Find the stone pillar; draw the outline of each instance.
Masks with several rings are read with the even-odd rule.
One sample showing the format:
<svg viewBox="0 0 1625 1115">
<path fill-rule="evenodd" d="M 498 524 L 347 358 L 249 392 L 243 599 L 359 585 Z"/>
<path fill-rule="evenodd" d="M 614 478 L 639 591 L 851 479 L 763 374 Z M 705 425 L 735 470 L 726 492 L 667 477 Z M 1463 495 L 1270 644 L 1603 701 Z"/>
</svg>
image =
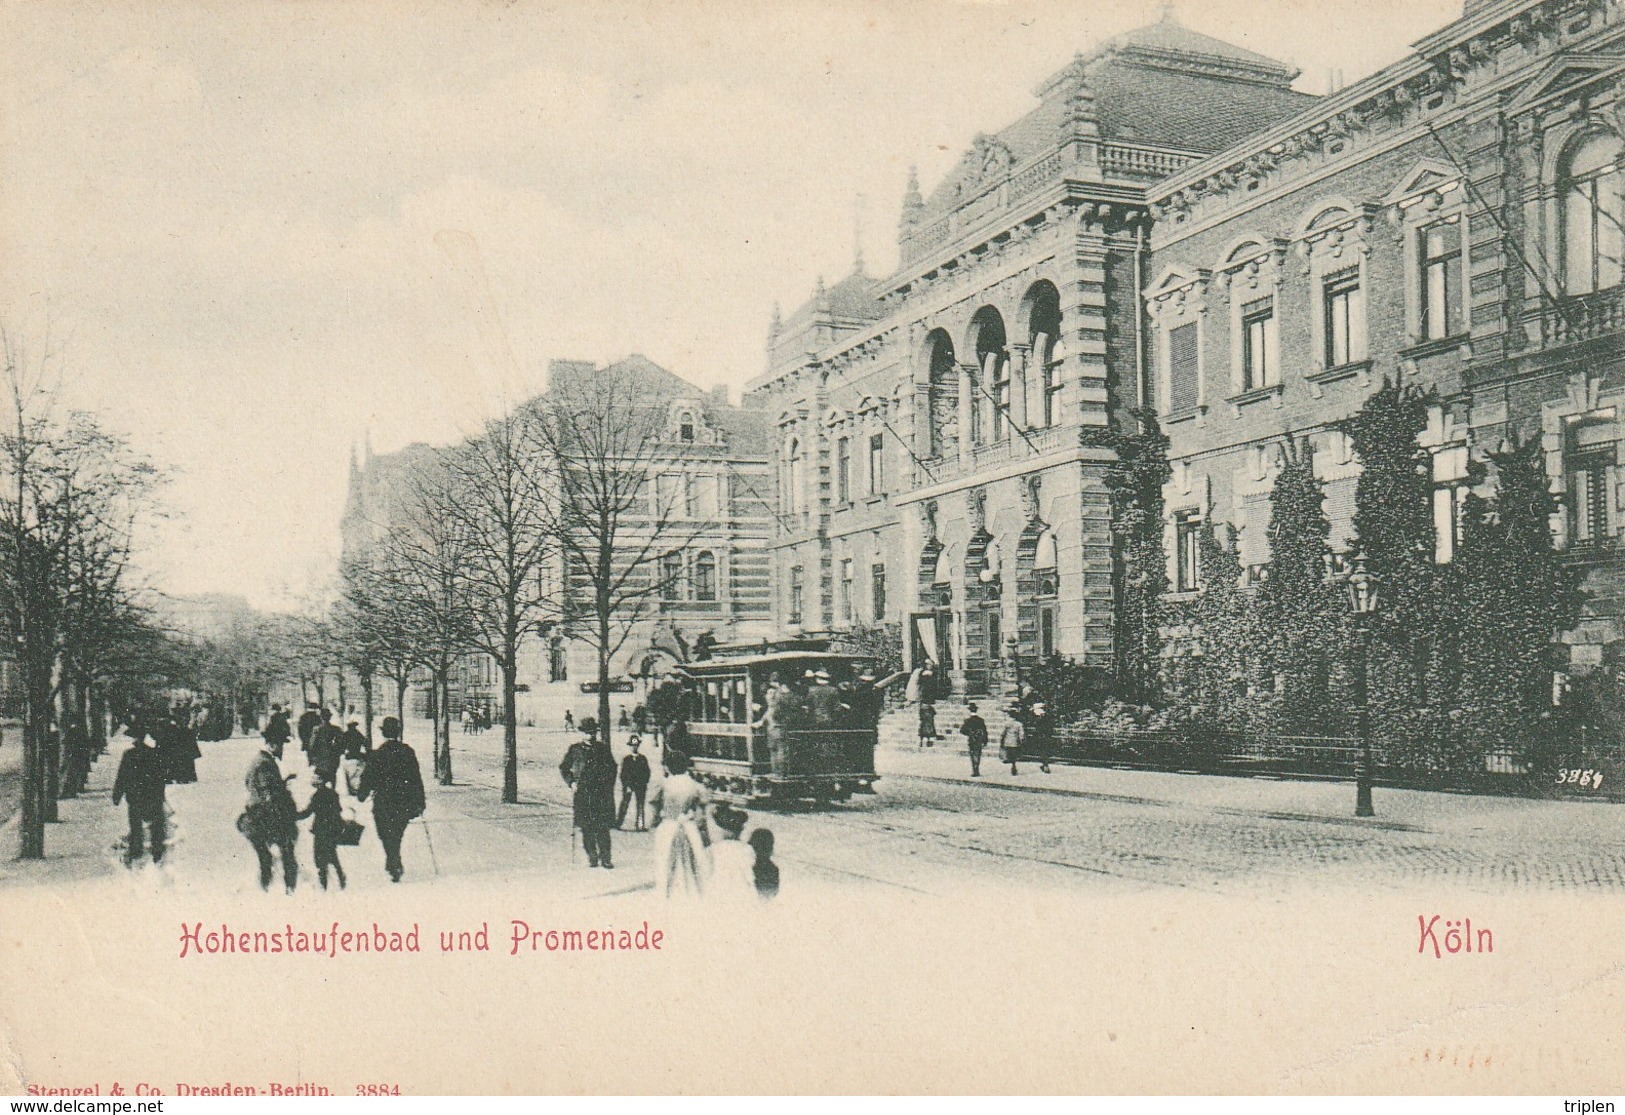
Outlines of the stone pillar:
<svg viewBox="0 0 1625 1115">
<path fill-rule="evenodd" d="M 975 404 L 975 365 L 962 363 L 959 365 L 960 377 L 958 407 L 958 453 L 961 466 L 968 467 L 973 453 L 973 443 L 972 432 L 973 428 L 972 409 Z"/>
<path fill-rule="evenodd" d="M 1025 431 L 1031 427 L 1028 421 L 1029 403 L 1029 391 L 1028 372 L 1031 355 L 1031 346 L 1027 344 L 1013 344 L 1009 346 L 1011 365 L 1010 413 L 1009 417 L 1016 430 Z M 1012 437 L 1020 438 L 1020 433 L 1013 432 Z"/>
</svg>

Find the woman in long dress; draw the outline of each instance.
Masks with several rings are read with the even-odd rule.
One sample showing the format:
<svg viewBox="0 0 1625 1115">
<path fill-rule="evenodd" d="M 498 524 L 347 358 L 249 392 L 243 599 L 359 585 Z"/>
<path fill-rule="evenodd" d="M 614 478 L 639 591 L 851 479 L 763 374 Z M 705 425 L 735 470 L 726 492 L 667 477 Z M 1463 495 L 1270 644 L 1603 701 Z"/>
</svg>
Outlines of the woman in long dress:
<svg viewBox="0 0 1625 1115">
<path fill-rule="evenodd" d="M 669 898 L 698 898 L 703 894 L 710 872 L 709 837 L 706 816 L 708 797 L 704 788 L 687 773 L 689 765 L 687 755 L 669 750 L 664 761 L 669 773 L 651 795 L 650 806 L 655 827 L 654 842 L 657 893 Z"/>
</svg>

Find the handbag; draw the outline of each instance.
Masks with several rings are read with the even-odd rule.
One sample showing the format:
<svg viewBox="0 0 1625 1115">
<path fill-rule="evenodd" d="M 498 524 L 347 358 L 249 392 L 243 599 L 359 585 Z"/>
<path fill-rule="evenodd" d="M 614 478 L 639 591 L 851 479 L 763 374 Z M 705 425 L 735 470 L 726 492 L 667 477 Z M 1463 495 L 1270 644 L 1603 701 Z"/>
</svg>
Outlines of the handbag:
<svg viewBox="0 0 1625 1115">
<path fill-rule="evenodd" d="M 359 822 L 354 820 L 345 820 L 337 836 L 336 844 L 342 846 L 355 846 L 359 844 L 366 827 Z"/>
</svg>

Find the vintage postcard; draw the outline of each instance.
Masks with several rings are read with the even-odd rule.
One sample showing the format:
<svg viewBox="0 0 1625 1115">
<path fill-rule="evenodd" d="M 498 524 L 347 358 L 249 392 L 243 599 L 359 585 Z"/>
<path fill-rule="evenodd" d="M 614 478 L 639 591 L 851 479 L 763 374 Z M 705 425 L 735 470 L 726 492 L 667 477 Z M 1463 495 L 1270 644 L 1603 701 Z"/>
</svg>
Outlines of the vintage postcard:
<svg viewBox="0 0 1625 1115">
<path fill-rule="evenodd" d="M 1618 0 L 1006 0 L 198 3 L 193 0 L 3 0 L 0 31 L 0 1091 L 27 1096 L 275 1096 L 564 1093 L 1544 1093 L 1584 1100 L 1619 1088 L 1625 976 L 1625 17 Z"/>
</svg>

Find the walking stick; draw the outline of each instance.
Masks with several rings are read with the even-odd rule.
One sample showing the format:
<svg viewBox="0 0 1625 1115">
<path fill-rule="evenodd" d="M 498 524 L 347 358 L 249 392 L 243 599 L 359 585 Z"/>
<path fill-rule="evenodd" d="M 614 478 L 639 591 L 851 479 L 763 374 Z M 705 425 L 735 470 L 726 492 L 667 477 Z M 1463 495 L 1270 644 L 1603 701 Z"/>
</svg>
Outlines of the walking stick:
<svg viewBox="0 0 1625 1115">
<path fill-rule="evenodd" d="M 429 828 L 426 818 L 420 817 L 425 835 L 431 859 L 431 863 L 436 877 L 440 875 L 437 858 L 434 850 Z"/>
</svg>

